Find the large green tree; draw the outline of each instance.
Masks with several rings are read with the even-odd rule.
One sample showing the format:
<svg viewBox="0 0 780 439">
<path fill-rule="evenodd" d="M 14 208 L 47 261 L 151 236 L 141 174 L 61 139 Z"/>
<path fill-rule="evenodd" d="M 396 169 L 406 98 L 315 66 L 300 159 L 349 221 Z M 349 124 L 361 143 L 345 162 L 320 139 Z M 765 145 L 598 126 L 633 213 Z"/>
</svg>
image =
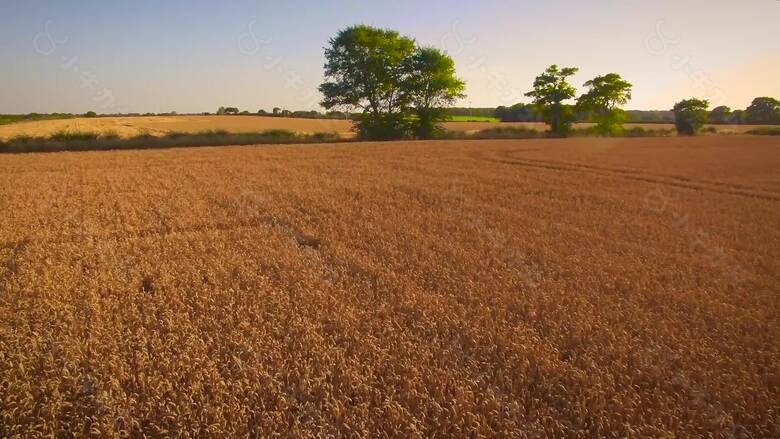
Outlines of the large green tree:
<svg viewBox="0 0 780 439">
<path fill-rule="evenodd" d="M 453 59 L 438 49 L 432 48 L 419 48 L 412 58 L 412 72 L 406 85 L 415 113 L 416 118 L 413 123 L 415 128 L 415 135 L 420 138 L 431 138 L 435 136 L 438 124 L 448 117 L 444 108 L 451 105 L 458 99 L 464 97 L 463 91 L 465 87 L 465 83 L 455 76 L 455 68 Z"/>
<path fill-rule="evenodd" d="M 597 124 L 596 129 L 598 133 L 607 135 L 618 134 L 622 131 L 622 124 L 626 118 L 626 113 L 618 106 L 625 105 L 631 98 L 632 85 L 615 72 L 593 78 L 583 84 L 590 89 L 579 97 L 577 105 L 580 110 L 592 114 Z"/>
<path fill-rule="evenodd" d="M 438 123 L 445 117 L 442 108 L 462 96 L 464 85 L 454 74 L 454 63 L 450 57 L 435 49 L 417 47 L 415 41 L 392 30 L 357 25 L 340 31 L 338 35 L 330 40 L 330 47 L 326 48 L 325 81 L 319 88 L 324 97 L 322 104 L 328 110 L 337 107 L 362 113 L 356 122 L 356 128 L 360 138 L 377 139 L 395 139 L 415 135 L 422 137 L 432 136 Z"/>
<path fill-rule="evenodd" d="M 378 139 L 389 139 L 403 137 L 408 129 L 402 112 L 408 106 L 410 98 L 404 85 L 410 75 L 411 59 L 415 51 L 415 44 L 412 39 L 400 35 L 395 31 L 362 25 L 347 27 L 329 41 L 330 45 L 325 51 L 325 82 L 318 88 L 324 96 L 322 104 L 328 110 L 337 107 L 345 108 L 350 111 L 362 111 L 362 116 L 356 123 L 358 134 L 362 137 Z"/>
<path fill-rule="evenodd" d="M 534 89 L 525 95 L 534 98 L 533 102 L 541 112 L 543 119 L 550 127 L 550 131 L 555 135 L 564 136 L 569 132 L 573 117 L 573 108 L 565 103 L 565 101 L 575 97 L 576 89 L 568 83 L 566 78 L 573 75 L 579 70 L 575 67 L 568 67 L 560 68 L 556 65 L 552 65 L 536 78 L 533 85 Z"/>
<path fill-rule="evenodd" d="M 708 114 L 707 109 L 709 105 L 707 100 L 692 98 L 678 102 L 674 105 L 673 109 L 675 117 L 675 124 L 678 134 L 683 135 L 695 135 L 703 126 L 707 121 Z"/>
<path fill-rule="evenodd" d="M 780 101 L 771 97 L 757 97 L 752 102 L 750 106 L 745 110 L 747 114 L 746 119 L 748 123 L 757 124 L 776 124 L 780 123 Z"/>
</svg>

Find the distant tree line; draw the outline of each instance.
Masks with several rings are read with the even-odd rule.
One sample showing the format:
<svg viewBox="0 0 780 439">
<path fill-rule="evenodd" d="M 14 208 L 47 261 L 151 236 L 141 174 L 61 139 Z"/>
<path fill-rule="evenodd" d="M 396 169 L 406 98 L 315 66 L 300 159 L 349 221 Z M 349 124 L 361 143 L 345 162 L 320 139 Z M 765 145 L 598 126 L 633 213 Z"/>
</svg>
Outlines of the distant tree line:
<svg viewBox="0 0 780 439">
<path fill-rule="evenodd" d="M 730 107 L 722 105 L 706 111 L 707 117 L 704 123 L 728 125 L 737 124 L 765 125 L 780 125 L 780 106 L 777 99 L 769 97 L 756 97 L 748 108 L 732 110 Z M 445 117 L 454 116 L 494 117 L 503 122 L 545 122 L 542 113 L 535 103 L 518 103 L 510 106 L 488 107 L 454 107 L 442 109 Z M 338 111 L 319 112 L 315 110 L 298 110 L 292 111 L 276 107 L 269 111 L 261 109 L 254 113 L 239 111 L 237 107 L 220 107 L 215 114 L 222 115 L 247 115 L 254 114 L 262 116 L 319 119 L 359 119 L 361 113 L 354 113 Z M 675 110 L 626 110 L 623 115 L 625 123 L 676 123 Z M 585 123 L 596 122 L 594 115 L 575 105 L 572 109 L 572 122 L 577 123 Z M 55 113 L 51 115 L 33 113 L 19 118 L 30 120 L 50 118 L 65 118 L 79 116 L 68 113 Z M 84 117 L 97 117 L 93 111 L 83 114 Z M 153 116 L 158 114 L 147 113 L 143 116 Z M 126 116 L 137 116 L 140 114 L 130 114 Z"/>
<path fill-rule="evenodd" d="M 498 117 L 496 114 L 497 109 L 493 107 L 480 108 L 462 107 L 451 107 L 446 109 L 445 111 L 448 116 L 484 117 L 484 118 L 493 117 Z"/>
<path fill-rule="evenodd" d="M 729 106 L 722 105 L 714 108 L 707 113 L 707 124 L 748 124 L 761 125 L 765 124 L 774 125 L 780 124 L 780 111 L 778 111 L 778 100 L 770 97 L 756 97 L 748 108 L 732 110 Z M 492 115 L 504 122 L 541 122 L 541 116 L 533 104 L 520 103 L 510 106 L 500 106 L 495 109 Z M 675 119 L 675 112 L 671 110 L 626 110 L 626 123 L 673 123 Z M 593 122 L 593 119 L 587 112 L 574 112 L 574 122 Z M 467 114 L 469 109 L 459 109 L 459 114 L 463 112 Z M 485 109 L 479 109 L 483 115 Z"/>
<path fill-rule="evenodd" d="M 710 110 L 708 100 L 690 98 L 676 103 L 670 112 L 627 112 L 621 109 L 631 98 L 632 85 L 615 72 L 598 76 L 584 83 L 587 91 L 576 99 L 576 103 L 569 103 L 575 96 L 575 88 L 566 80 L 579 70 L 575 67 L 562 67 L 553 64 L 535 79 L 532 90 L 525 95 L 533 99 L 529 104 L 519 103 L 509 107 L 498 107 L 494 115 L 503 121 L 517 121 L 521 122 L 542 121 L 549 125 L 551 135 L 567 136 L 573 122 L 595 122 L 595 133 L 606 135 L 620 134 L 626 121 L 646 115 L 660 121 L 671 117 L 679 134 L 688 135 L 696 134 L 707 122 L 718 124 L 780 124 L 780 101 L 770 97 L 756 97 L 746 110 L 732 110 L 726 106 L 719 106 Z"/>
<path fill-rule="evenodd" d="M 735 124 L 755 124 L 759 125 L 770 124 L 780 124 L 780 100 L 770 97 L 756 97 L 746 109 L 742 110 L 737 109 L 732 111 L 728 106 L 718 106 L 708 113 L 708 119 L 710 123 Z"/>
<path fill-rule="evenodd" d="M 275 106 L 270 112 L 260 108 L 255 114 L 245 110 L 241 111 L 236 107 L 219 107 L 215 114 L 218 115 L 254 115 L 270 117 L 287 117 L 296 118 L 319 119 L 352 119 L 355 115 L 339 111 L 319 112 L 315 110 L 298 110 L 292 111 L 284 109 Z M 205 115 L 210 115 L 210 113 L 202 113 Z"/>
</svg>

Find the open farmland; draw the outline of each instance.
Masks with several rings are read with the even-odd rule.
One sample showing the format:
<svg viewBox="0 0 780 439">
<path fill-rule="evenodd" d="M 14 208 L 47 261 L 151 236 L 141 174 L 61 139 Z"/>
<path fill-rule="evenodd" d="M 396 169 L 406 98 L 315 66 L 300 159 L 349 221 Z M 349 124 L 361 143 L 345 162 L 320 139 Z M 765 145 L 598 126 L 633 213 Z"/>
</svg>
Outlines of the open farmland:
<svg viewBox="0 0 780 439">
<path fill-rule="evenodd" d="M 689 138 L 413 142 L 8 155 L 0 156 L 0 386 L 0 436 L 109 435 L 252 437 L 288 431 L 290 435 L 396 436 L 657 437 L 662 436 L 779 437 L 780 429 L 780 140 L 766 136 L 710 136 Z"/>
<path fill-rule="evenodd" d="M 58 132 L 75 132 L 114 133 L 122 137 L 129 137 L 145 134 L 160 136 L 175 132 L 186 133 L 195 133 L 207 130 L 225 130 L 233 133 L 256 132 L 274 129 L 282 129 L 304 134 L 324 133 L 336 133 L 345 138 L 353 137 L 352 121 L 344 120 L 311 119 L 251 116 L 152 116 L 148 117 L 110 117 L 46 120 L 23 122 L 0 126 L 0 140 L 8 140 L 17 136 L 49 136 Z M 442 123 L 444 129 L 454 131 L 473 132 L 499 126 L 496 122 L 460 122 L 454 121 Z M 731 133 L 743 133 L 758 126 L 752 125 L 712 125 L 718 132 Z M 547 130 L 547 125 L 542 123 L 507 122 L 499 125 L 531 128 L 542 131 Z M 671 130 L 675 127 L 671 124 L 625 124 L 625 128 L 641 127 L 647 129 Z M 589 127 L 594 124 L 574 124 L 575 128 Z"/>
</svg>

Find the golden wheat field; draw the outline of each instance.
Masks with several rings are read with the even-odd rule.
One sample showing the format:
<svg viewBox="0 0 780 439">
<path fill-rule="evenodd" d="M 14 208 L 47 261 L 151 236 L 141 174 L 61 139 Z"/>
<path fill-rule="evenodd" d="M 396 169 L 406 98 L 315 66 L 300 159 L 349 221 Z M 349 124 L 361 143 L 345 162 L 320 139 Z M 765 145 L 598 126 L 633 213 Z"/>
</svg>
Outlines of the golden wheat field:
<svg viewBox="0 0 780 439">
<path fill-rule="evenodd" d="M 0 155 L 0 437 L 92 436 L 97 437 L 627 437 L 780 437 L 780 142 L 777 138 L 735 135 L 688 138 L 409 142 Z"/>
<path fill-rule="evenodd" d="M 114 133 L 122 137 L 130 137 L 142 134 L 161 136 L 175 132 L 194 133 L 205 130 L 224 130 L 235 133 L 246 132 L 255 132 L 274 129 L 281 129 L 307 134 L 323 132 L 328 133 L 336 133 L 345 138 L 353 137 L 352 124 L 349 120 L 334 120 L 249 116 L 176 116 L 76 118 L 70 119 L 31 121 L 0 126 L 0 140 L 7 140 L 17 136 L 49 136 L 58 132 L 79 132 Z M 499 124 L 490 122 L 445 122 L 442 127 L 451 131 L 474 132 L 498 126 Z M 752 125 L 712 125 L 718 132 L 729 133 L 743 133 L 758 126 Z M 500 125 L 530 128 L 542 131 L 547 130 L 547 124 L 541 123 L 508 122 Z M 625 128 L 640 127 L 647 129 L 675 129 L 673 124 L 630 124 L 625 124 Z M 580 123 L 574 127 L 588 127 L 594 124 Z"/>
</svg>

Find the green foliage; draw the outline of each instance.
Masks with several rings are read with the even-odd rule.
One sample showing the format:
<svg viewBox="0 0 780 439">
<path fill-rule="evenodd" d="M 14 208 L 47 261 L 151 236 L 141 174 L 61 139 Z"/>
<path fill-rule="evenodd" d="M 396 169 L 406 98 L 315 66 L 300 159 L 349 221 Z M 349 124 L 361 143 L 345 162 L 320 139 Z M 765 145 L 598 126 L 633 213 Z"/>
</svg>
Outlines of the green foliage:
<svg viewBox="0 0 780 439">
<path fill-rule="evenodd" d="M 657 110 L 627 110 L 627 123 L 674 123 L 674 113 L 670 110 L 663 111 Z"/>
<path fill-rule="evenodd" d="M 14 137 L 11 140 L 12 143 L 21 143 L 26 144 L 32 142 L 35 138 L 31 136 L 22 134 Z"/>
<path fill-rule="evenodd" d="M 323 143 L 328 142 L 336 142 L 342 140 L 337 133 L 318 132 L 308 136 L 308 139 L 314 142 L 319 142 Z"/>
<path fill-rule="evenodd" d="M 667 136 L 673 134 L 675 130 L 673 129 L 648 129 L 641 127 L 633 127 L 623 130 L 619 135 L 626 137 L 646 137 Z"/>
<path fill-rule="evenodd" d="M 168 139 L 177 139 L 185 137 L 189 134 L 188 133 L 182 132 L 170 132 L 164 135 L 164 137 Z"/>
<path fill-rule="evenodd" d="M 96 133 L 86 132 L 78 132 L 60 131 L 51 135 L 50 138 L 53 140 L 63 142 L 90 141 L 96 140 L 100 135 Z"/>
<path fill-rule="evenodd" d="M 570 130 L 574 112 L 570 105 L 563 104 L 565 101 L 575 97 L 576 89 L 568 83 L 566 78 L 573 75 L 579 70 L 575 67 L 568 67 L 560 68 L 556 65 L 552 65 L 536 78 L 533 85 L 534 89 L 525 95 L 534 98 L 533 102 L 540 111 L 543 119 L 550 127 L 550 132 L 557 136 L 566 136 Z"/>
<path fill-rule="evenodd" d="M 622 132 L 622 125 L 628 117 L 618 106 L 627 104 L 631 97 L 632 85 L 615 72 L 593 78 L 583 84 L 590 89 L 579 97 L 577 105 L 579 110 L 592 114 L 593 119 L 596 123 L 596 131 L 603 135 L 615 135 Z"/>
<path fill-rule="evenodd" d="M 96 112 L 92 111 L 89 111 L 84 114 L 85 119 L 86 118 L 92 118 L 97 117 L 97 116 Z"/>
<path fill-rule="evenodd" d="M 413 39 L 401 35 L 396 31 L 361 25 L 342 30 L 336 37 L 330 40 L 330 47 L 326 48 L 325 82 L 319 88 L 324 97 L 322 104 L 328 110 L 338 107 L 351 111 L 358 110 L 363 114 L 355 122 L 357 134 L 362 138 L 387 140 L 405 138 L 413 135 L 424 138 L 435 137 L 439 123 L 446 119 L 446 112 L 441 109 L 463 95 L 464 83 L 455 77 L 454 62 L 448 55 L 434 48 L 417 48 Z"/>
<path fill-rule="evenodd" d="M 144 133 L 130 138 L 120 138 L 116 133 L 110 132 L 102 134 L 87 132 L 61 132 L 48 137 L 41 137 L 19 136 L 0 145 L 0 152 L 14 153 L 27 152 L 82 151 L 91 150 L 136 149 L 234 145 L 277 144 L 333 142 L 342 140 L 334 133 L 299 134 L 285 130 L 270 130 L 261 132 L 239 133 L 229 133 L 223 130 L 194 133 L 173 132 L 163 136 L 159 137 Z"/>
<path fill-rule="evenodd" d="M 707 121 L 707 109 L 709 104 L 707 100 L 692 98 L 678 102 L 674 105 L 673 109 L 675 116 L 675 124 L 678 134 L 683 135 L 694 135 L 701 130 L 703 126 Z"/>
<path fill-rule="evenodd" d="M 555 133 L 549 132 L 543 132 L 529 127 L 509 125 L 505 126 L 499 125 L 473 133 L 468 133 L 460 131 L 447 131 L 440 134 L 439 138 L 446 139 L 476 140 L 489 139 L 532 139 L 550 137 L 558 137 Z M 675 129 L 647 129 L 640 127 L 634 127 L 622 131 L 616 136 L 625 137 L 651 137 L 668 136 L 674 133 Z M 589 137 L 603 135 L 594 127 L 573 129 L 568 133 L 573 136 Z"/>
<path fill-rule="evenodd" d="M 450 107 L 446 109 L 446 114 L 454 118 L 453 120 L 459 120 L 459 117 L 474 117 L 479 118 L 486 117 L 491 118 L 495 117 L 495 108 L 485 107 Z"/>
<path fill-rule="evenodd" d="M 627 119 L 627 113 L 623 110 L 619 108 L 612 108 L 603 112 L 594 114 L 594 121 L 597 123 L 596 128 L 599 133 L 603 135 L 613 136 L 621 134 L 624 130 L 623 125 Z"/>
<path fill-rule="evenodd" d="M 226 107 L 220 106 L 216 113 L 218 115 L 235 115 L 239 114 L 239 109 L 236 107 Z"/>
<path fill-rule="evenodd" d="M 21 115 L 0 115 L 0 125 L 4 125 L 19 122 L 25 120 L 25 116 Z"/>
<path fill-rule="evenodd" d="M 668 136 L 674 133 L 676 129 L 650 129 L 636 126 L 625 129 L 616 130 L 609 136 L 620 137 L 653 137 Z M 569 135 L 577 137 L 583 137 L 604 136 L 603 131 L 597 126 L 591 126 L 593 127 L 581 128 L 574 128 Z"/>
<path fill-rule="evenodd" d="M 747 134 L 758 135 L 770 135 L 774 136 L 776 135 L 780 135 L 780 127 L 758 127 L 760 128 L 755 128 L 748 131 L 747 130 Z"/>
<path fill-rule="evenodd" d="M 104 140 L 112 141 L 120 139 L 120 138 L 119 134 L 115 131 L 114 130 L 110 130 L 100 134 L 99 139 Z"/>
<path fill-rule="evenodd" d="M 511 107 L 501 106 L 497 107 L 495 111 L 495 116 L 503 122 L 526 122 L 537 121 L 539 116 L 539 110 L 533 105 L 528 105 L 521 103 L 510 106 Z"/>
<path fill-rule="evenodd" d="M 747 114 L 746 121 L 751 124 L 780 124 L 780 101 L 771 97 L 757 97 L 752 102 L 750 106 L 745 110 Z"/>
<path fill-rule="evenodd" d="M 415 107 L 415 117 L 410 120 L 410 128 L 413 135 L 419 139 L 434 139 L 443 129 L 440 124 L 448 118 L 443 108 L 435 107 L 429 108 Z"/>
<path fill-rule="evenodd" d="M 457 122 L 485 122 L 496 123 L 502 121 L 499 118 L 491 116 L 486 116 L 476 115 L 472 116 L 468 115 L 450 115 L 449 112 L 446 116 L 446 121 Z"/>
<path fill-rule="evenodd" d="M 733 110 L 730 115 L 728 119 L 728 123 L 733 124 L 742 124 L 746 123 L 746 121 L 747 113 L 743 110 Z"/>
<path fill-rule="evenodd" d="M 455 76 L 455 67 L 453 59 L 438 49 L 432 48 L 419 48 L 413 55 L 411 61 L 411 70 L 408 78 L 403 85 L 409 95 L 417 119 L 414 124 L 415 135 L 419 138 L 430 138 L 434 137 L 440 122 L 446 119 L 446 113 L 443 108 L 452 104 L 458 99 L 464 97 L 465 83 Z"/>
<path fill-rule="evenodd" d="M 479 139 L 513 139 L 536 138 L 540 138 L 545 136 L 545 133 L 534 129 L 520 126 L 498 126 L 485 129 L 477 132 L 472 135 L 472 138 Z"/>
<path fill-rule="evenodd" d="M 383 113 L 393 114 L 408 104 L 410 98 L 403 86 L 408 77 L 416 45 L 412 39 L 401 36 L 395 31 L 362 25 L 357 25 L 343 30 L 334 38 L 329 41 L 330 47 L 325 50 L 325 76 L 327 80 L 319 88 L 324 96 L 322 104 L 327 110 L 336 107 L 361 110 L 374 116 Z"/>
<path fill-rule="evenodd" d="M 197 135 L 208 137 L 215 137 L 226 136 L 230 134 L 227 130 L 221 129 L 217 129 L 219 130 L 208 130 L 200 131 Z M 177 137 L 182 137 L 187 135 L 187 133 L 181 133 L 183 135 Z M 180 133 L 172 133 L 170 133 L 175 135 Z"/>
<path fill-rule="evenodd" d="M 362 113 L 354 123 L 356 132 L 359 138 L 367 140 L 392 140 L 407 137 L 412 129 L 412 123 L 409 118 L 402 114 L 394 113 L 381 113 L 377 114 L 367 113 Z"/>
<path fill-rule="evenodd" d="M 283 140 L 295 139 L 299 135 L 289 130 L 279 129 L 270 129 L 272 130 L 267 130 L 263 132 L 264 136 L 270 139 Z"/>
<path fill-rule="evenodd" d="M 708 115 L 708 119 L 709 123 L 720 124 L 730 123 L 732 112 L 729 106 L 722 105 L 717 107 L 710 111 Z"/>
</svg>

